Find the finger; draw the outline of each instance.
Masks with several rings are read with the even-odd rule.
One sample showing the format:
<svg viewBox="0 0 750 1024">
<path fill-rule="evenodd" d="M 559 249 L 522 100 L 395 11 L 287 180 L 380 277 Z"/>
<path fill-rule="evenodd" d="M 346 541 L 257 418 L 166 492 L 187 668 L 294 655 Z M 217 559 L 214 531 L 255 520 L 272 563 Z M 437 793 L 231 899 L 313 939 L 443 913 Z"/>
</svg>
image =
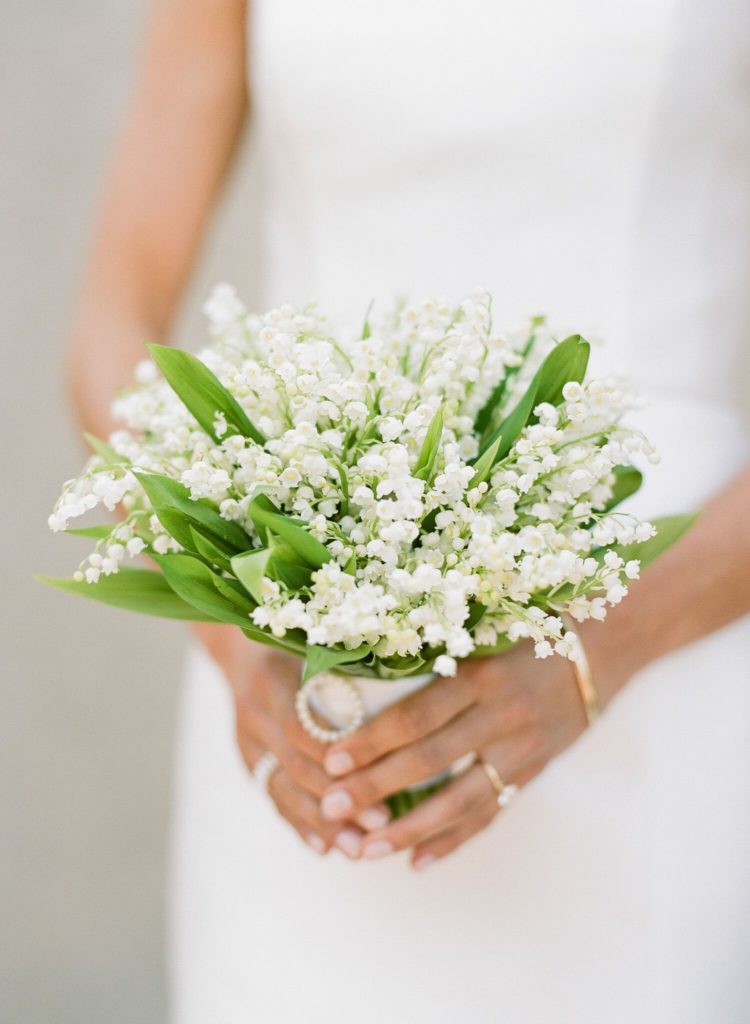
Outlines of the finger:
<svg viewBox="0 0 750 1024">
<path fill-rule="evenodd" d="M 324 760 L 326 771 L 333 776 L 342 775 L 371 763 L 388 753 L 418 740 L 442 727 L 474 702 L 475 688 L 472 674 L 459 678 L 439 678 L 424 689 L 396 703 L 330 748 Z"/>
<path fill-rule="evenodd" d="M 321 818 L 317 801 L 297 785 L 282 768 L 273 773 L 269 781 L 268 792 L 279 812 L 295 829 L 304 841 L 317 853 L 324 854 L 335 844 L 341 828 L 333 827 Z"/>
<path fill-rule="evenodd" d="M 386 827 L 364 838 L 361 855 L 369 859 L 377 858 L 415 846 L 431 835 L 442 831 L 473 814 L 484 805 L 493 805 L 497 811 L 496 795 L 481 767 L 475 765 L 467 772 L 454 780 L 407 814 L 397 819 Z"/>
<path fill-rule="evenodd" d="M 358 859 L 361 850 L 362 830 L 349 823 L 344 825 L 327 823 L 321 816 L 319 802 L 293 780 L 281 765 L 271 776 L 268 785 L 268 793 L 282 817 L 296 830 L 299 835 L 316 853 L 325 854 L 334 845 L 350 859 Z M 238 738 L 240 749 L 247 766 L 252 771 L 265 748 L 244 732 Z M 383 824 L 383 818 L 390 815 L 386 808 L 386 814 L 377 818 L 378 826 Z"/>
<path fill-rule="evenodd" d="M 241 734 L 253 740 L 274 753 L 293 779 L 319 799 L 330 785 L 330 779 L 319 763 L 298 747 L 288 742 L 283 726 L 248 697 L 237 706 L 237 737 L 241 741 Z"/>
<path fill-rule="evenodd" d="M 500 808 L 495 800 L 489 815 L 485 804 L 479 805 L 473 815 L 467 816 L 445 830 L 429 837 L 416 845 L 411 860 L 412 866 L 417 870 L 421 870 L 452 852 L 469 839 L 483 830 L 500 813 L 505 813 L 507 808 Z M 525 786 L 543 770 L 544 762 L 537 762 L 512 779 L 513 784 L 521 788 Z"/>
<path fill-rule="evenodd" d="M 399 750 L 333 784 L 322 799 L 323 815 L 330 820 L 346 816 L 354 816 L 387 796 L 411 785 L 423 782 L 448 769 L 452 763 L 483 744 L 493 732 L 488 716 L 475 706 L 464 713 L 437 732 L 408 747 Z"/>
<path fill-rule="evenodd" d="M 459 823 L 431 837 L 425 842 L 416 847 L 411 860 L 412 866 L 417 870 L 422 870 L 434 862 L 446 856 L 455 850 L 469 839 L 483 830 L 495 819 L 499 812 L 498 805 L 494 801 L 491 805 L 483 804 L 476 809 L 474 813 L 466 817 Z"/>
<path fill-rule="evenodd" d="M 298 720 L 295 707 L 295 697 L 299 687 L 300 672 L 298 663 L 283 652 L 271 652 L 262 664 L 254 669 L 252 685 L 241 689 L 237 696 L 238 709 L 248 707 L 255 713 L 262 711 L 279 724 L 286 742 L 322 766 L 327 749 L 326 745 L 310 736 Z"/>
</svg>

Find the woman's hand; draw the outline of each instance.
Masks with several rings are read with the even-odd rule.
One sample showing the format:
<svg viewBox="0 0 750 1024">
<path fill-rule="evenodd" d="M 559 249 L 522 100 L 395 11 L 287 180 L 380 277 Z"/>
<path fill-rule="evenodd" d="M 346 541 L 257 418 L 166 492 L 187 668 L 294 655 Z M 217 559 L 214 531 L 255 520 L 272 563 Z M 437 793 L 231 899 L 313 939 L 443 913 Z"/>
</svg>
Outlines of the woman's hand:
<svg viewBox="0 0 750 1024">
<path fill-rule="evenodd" d="M 466 754 L 474 751 L 495 768 L 504 784 L 525 785 L 586 729 L 586 717 L 571 663 L 560 657 L 538 660 L 529 645 L 500 656 L 462 663 L 457 677 L 443 678 L 392 707 L 329 749 L 324 762 L 327 773 L 342 778 L 328 787 L 322 803 L 323 816 L 329 821 L 355 816 L 392 793 L 436 775 Z M 497 795 L 487 772 L 477 763 L 409 813 L 367 836 L 362 845 L 363 856 L 373 858 L 413 847 L 412 865 L 419 869 L 448 854 L 488 825 L 499 811 Z M 622 683 L 611 664 L 608 674 L 608 688 L 618 688 Z M 599 695 L 606 701 L 614 690 Z M 592 659 L 595 669 L 602 659 Z"/>
<path fill-rule="evenodd" d="M 307 734 L 296 718 L 294 698 L 299 686 L 300 664 L 297 659 L 276 650 L 251 643 L 234 627 L 195 625 L 195 631 L 225 675 L 232 689 L 235 704 L 237 742 L 246 765 L 251 772 L 263 753 L 270 750 L 281 763 L 269 780 L 268 791 L 279 812 L 314 851 L 322 855 L 335 845 L 350 858 L 358 858 L 365 828 L 383 826 L 390 818 L 386 806 L 369 807 L 356 825 L 352 820 L 334 824 L 324 819 L 320 809 L 320 800 L 331 781 L 322 766 L 326 748 Z"/>
</svg>

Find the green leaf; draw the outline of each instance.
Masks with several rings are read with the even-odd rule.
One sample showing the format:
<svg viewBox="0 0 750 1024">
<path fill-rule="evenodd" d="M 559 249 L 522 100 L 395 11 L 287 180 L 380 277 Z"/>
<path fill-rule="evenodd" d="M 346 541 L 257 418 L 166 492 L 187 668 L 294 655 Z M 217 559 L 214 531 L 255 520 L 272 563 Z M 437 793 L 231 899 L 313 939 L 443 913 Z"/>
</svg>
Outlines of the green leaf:
<svg viewBox="0 0 750 1024">
<path fill-rule="evenodd" d="M 194 542 L 191 531 L 191 520 L 182 513 L 171 508 L 160 508 L 154 511 L 160 522 L 170 536 L 189 552 L 195 552 Z"/>
<path fill-rule="evenodd" d="M 321 672 L 329 670 L 339 665 L 355 663 L 371 653 L 371 645 L 363 644 L 353 650 L 345 650 L 314 645 L 307 645 L 305 653 L 306 657 L 301 683 L 303 684 Z"/>
<path fill-rule="evenodd" d="M 258 604 L 262 603 L 262 582 L 267 573 L 267 567 L 273 551 L 269 548 L 264 548 L 259 550 L 246 552 L 235 556 L 231 559 L 231 570 L 247 591 Z"/>
<path fill-rule="evenodd" d="M 244 629 L 253 628 L 248 613 L 254 608 L 248 601 L 244 611 L 239 608 L 237 603 L 220 591 L 215 582 L 215 575 L 210 568 L 198 559 L 190 555 L 181 554 L 157 555 L 151 556 L 160 567 L 169 586 L 186 602 L 212 618 L 227 623 L 238 625 Z"/>
<path fill-rule="evenodd" d="M 536 340 L 537 335 L 534 331 L 529 337 L 521 353 L 521 360 L 517 366 L 508 367 L 503 377 L 496 385 L 485 404 L 478 413 L 475 419 L 474 427 L 475 433 L 482 435 L 490 428 L 495 411 L 501 406 L 510 382 L 521 370 Z M 543 317 L 536 317 L 531 326 L 536 327 L 545 321 Z"/>
<path fill-rule="evenodd" d="M 235 523 L 223 519 L 215 505 L 206 499 L 192 499 L 189 490 L 179 482 L 163 475 L 148 473 L 137 473 L 136 475 L 151 503 L 157 516 L 161 520 L 160 511 L 174 511 L 186 517 L 199 525 L 226 544 L 233 551 L 246 550 L 250 544 L 250 540 L 246 533 Z"/>
<path fill-rule="evenodd" d="M 60 590 L 86 597 L 117 607 L 158 617 L 198 621 L 211 621 L 216 617 L 197 608 L 191 603 L 187 603 L 174 591 L 161 573 L 139 568 L 126 567 L 121 568 L 116 574 L 101 576 L 98 582 L 91 584 L 63 578 L 37 577 L 43 582 Z"/>
<path fill-rule="evenodd" d="M 539 377 L 535 405 L 543 403 L 558 405 L 562 399 L 564 384 L 573 381 L 581 384 L 585 376 L 591 347 L 580 335 L 572 335 L 556 345 L 546 357 L 538 372 Z"/>
<path fill-rule="evenodd" d="M 84 432 L 83 436 L 93 451 L 103 459 L 106 463 L 112 467 L 126 465 L 130 464 L 129 460 L 123 456 L 118 455 L 110 445 L 90 433 Z"/>
<path fill-rule="evenodd" d="M 628 545 L 615 545 L 612 549 L 626 561 L 633 559 L 640 560 L 642 570 L 653 562 L 670 547 L 678 541 L 692 526 L 698 518 L 698 513 L 661 517 L 650 520 L 656 529 L 656 535 L 647 541 L 639 543 L 635 542 Z"/>
<path fill-rule="evenodd" d="M 238 402 L 204 363 L 193 354 L 168 346 L 149 344 L 147 348 L 169 384 L 206 433 L 216 441 L 220 440 L 215 431 L 214 424 L 218 412 L 223 413 L 227 423 L 229 434 L 240 434 L 262 445 L 266 440 L 264 436 L 253 424 Z"/>
<path fill-rule="evenodd" d="M 69 528 L 65 530 L 65 533 L 85 538 L 96 540 L 102 540 L 108 538 L 117 525 L 116 523 L 78 528 Z"/>
<path fill-rule="evenodd" d="M 319 568 L 330 560 L 332 556 L 326 547 L 299 524 L 278 510 L 270 511 L 268 505 L 275 509 L 265 495 L 259 495 L 250 502 L 248 511 L 255 524 L 273 532 L 279 537 L 307 564 L 314 568 Z"/>
<path fill-rule="evenodd" d="M 284 584 L 290 591 L 298 591 L 310 587 L 311 577 L 311 569 L 310 565 L 302 561 L 292 548 L 271 534 L 270 543 L 272 554 L 268 568 L 268 574 L 270 578 Z"/>
<path fill-rule="evenodd" d="M 195 526 L 191 525 L 190 530 L 192 541 L 192 548 L 203 558 L 213 565 L 227 572 L 230 570 L 230 554 L 224 550 L 212 539 L 206 536 Z"/>
<path fill-rule="evenodd" d="M 604 507 L 604 511 L 610 511 L 639 490 L 643 481 L 643 474 L 633 466 L 616 466 L 614 470 L 615 480 L 612 497 Z"/>
<path fill-rule="evenodd" d="M 429 426 L 420 452 L 413 471 L 414 476 L 426 481 L 430 480 L 433 472 L 439 449 L 439 445 L 442 434 L 444 414 L 441 406 L 434 415 Z"/>
<path fill-rule="evenodd" d="M 505 457 L 527 424 L 537 422 L 533 410 L 541 403 L 546 402 L 555 405 L 561 401 L 563 386 L 570 381 L 581 382 L 585 375 L 589 354 L 589 344 L 578 335 L 573 335 L 556 345 L 547 356 L 537 371 L 524 394 L 514 409 L 488 437 L 481 442 L 480 457 L 500 436 L 502 440 L 497 455 L 497 462 Z"/>
<path fill-rule="evenodd" d="M 502 437 L 498 436 L 490 446 L 477 460 L 474 464 L 474 474 L 469 483 L 469 489 L 474 488 L 487 479 L 490 475 L 497 459 L 502 441 Z"/>
</svg>

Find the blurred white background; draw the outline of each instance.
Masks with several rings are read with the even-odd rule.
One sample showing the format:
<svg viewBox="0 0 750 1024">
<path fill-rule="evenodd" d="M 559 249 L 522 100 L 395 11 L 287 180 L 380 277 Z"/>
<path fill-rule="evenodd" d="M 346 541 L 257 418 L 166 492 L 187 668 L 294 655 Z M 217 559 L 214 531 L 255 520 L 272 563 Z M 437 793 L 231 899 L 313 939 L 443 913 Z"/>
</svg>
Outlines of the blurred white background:
<svg viewBox="0 0 750 1024">
<path fill-rule="evenodd" d="M 67 405 L 64 362 L 69 319 L 106 167 L 137 64 L 149 0 L 32 0 L 18 5 L 3 0 L 0 36 L 2 155 L 0 166 L 0 259 L 2 346 L 2 521 L 3 563 L 1 608 L 2 712 L 0 722 L 0 1020 L 5 1024 L 155 1024 L 166 1019 L 164 880 L 169 818 L 170 768 L 183 634 L 182 627 L 117 612 L 50 591 L 32 580 L 32 573 L 69 574 L 76 566 L 86 543 L 48 533 L 45 520 L 62 481 L 76 472 L 83 455 Z M 212 281 L 230 277 L 252 300 L 252 176 L 244 162 L 236 170 L 243 189 L 232 188 L 186 307 L 180 342 L 194 344 L 202 331 L 200 301 Z"/>
</svg>

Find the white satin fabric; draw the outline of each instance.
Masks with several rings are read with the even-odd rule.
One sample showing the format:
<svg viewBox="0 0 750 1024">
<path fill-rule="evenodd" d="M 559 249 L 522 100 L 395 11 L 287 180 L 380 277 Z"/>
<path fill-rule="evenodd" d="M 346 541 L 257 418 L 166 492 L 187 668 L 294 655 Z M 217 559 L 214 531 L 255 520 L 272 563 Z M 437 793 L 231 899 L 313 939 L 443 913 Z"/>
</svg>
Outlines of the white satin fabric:
<svg viewBox="0 0 750 1024">
<path fill-rule="evenodd" d="M 542 310 L 558 325 L 607 339 L 597 362 L 621 364 L 651 395 L 644 422 L 664 456 L 637 502 L 653 515 L 696 507 L 740 469 L 748 454 L 747 432 L 738 408 L 750 301 L 750 5 L 739 0 L 636 0 L 620 5 L 582 0 L 257 0 L 251 28 L 255 118 L 262 169 L 263 305 L 316 298 L 339 314 L 359 317 L 372 297 L 461 295 L 480 282 L 494 292 L 497 321 L 509 325 Z M 335 855 L 320 860 L 300 843 L 253 786 L 235 748 L 227 688 L 205 656 L 194 651 L 188 664 L 177 779 L 172 905 L 174 1020 L 179 1024 L 382 1022 L 508 1024 L 744 1024 L 750 1017 L 750 627 L 747 619 L 657 664 L 633 681 L 596 728 L 556 761 L 485 834 L 418 876 L 400 858 L 354 865 Z"/>
</svg>

